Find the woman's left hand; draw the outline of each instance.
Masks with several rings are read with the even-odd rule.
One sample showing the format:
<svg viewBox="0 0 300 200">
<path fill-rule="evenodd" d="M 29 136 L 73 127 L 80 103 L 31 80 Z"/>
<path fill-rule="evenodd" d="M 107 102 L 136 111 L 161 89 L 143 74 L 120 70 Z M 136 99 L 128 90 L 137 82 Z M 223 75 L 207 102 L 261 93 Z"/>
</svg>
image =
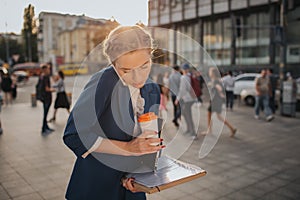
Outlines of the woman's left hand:
<svg viewBox="0 0 300 200">
<path fill-rule="evenodd" d="M 136 192 L 140 192 L 134 187 L 133 180 L 134 182 L 134 178 L 127 178 L 122 180 L 123 187 L 124 187 L 128 190 L 129 190 L 134 193 Z"/>
</svg>

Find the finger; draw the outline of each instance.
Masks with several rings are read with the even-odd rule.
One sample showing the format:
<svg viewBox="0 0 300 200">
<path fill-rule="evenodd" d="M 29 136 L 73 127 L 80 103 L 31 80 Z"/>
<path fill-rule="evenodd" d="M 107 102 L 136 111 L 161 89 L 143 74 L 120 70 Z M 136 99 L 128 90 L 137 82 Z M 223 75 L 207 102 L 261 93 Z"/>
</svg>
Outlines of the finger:
<svg viewBox="0 0 300 200">
<path fill-rule="evenodd" d="M 125 179 L 123 179 L 122 182 L 122 186 L 126 188 L 127 190 L 126 185 L 126 181 L 129 179 L 127 178 Z"/>
<path fill-rule="evenodd" d="M 161 145 L 153 146 L 149 145 L 149 147 L 145 151 L 144 155 L 145 154 L 155 153 L 166 147 L 165 145 Z"/>
<path fill-rule="evenodd" d="M 143 148 L 143 150 L 142 148 L 140 152 L 132 153 L 134 154 L 132 155 L 139 156 L 147 154 L 156 153 L 167 146 L 163 145 L 156 145 L 158 146 L 147 145 L 148 146 Z"/>
<path fill-rule="evenodd" d="M 148 138 L 150 139 L 146 139 L 148 140 L 146 141 L 148 145 L 152 146 L 156 146 L 160 144 L 162 144 L 160 143 L 164 140 L 160 138 Z"/>
<path fill-rule="evenodd" d="M 129 178 L 127 182 L 126 180 L 126 185 L 127 189 L 131 191 L 131 192 L 135 192 L 136 190 L 134 187 L 133 183 L 134 179 L 132 178 L 130 178 L 130 180 Z"/>
<path fill-rule="evenodd" d="M 138 138 L 144 138 L 155 137 L 153 136 L 157 137 L 158 132 L 154 131 L 149 131 L 151 130 L 147 131 L 149 130 L 145 131 L 140 135 L 139 134 Z"/>
</svg>

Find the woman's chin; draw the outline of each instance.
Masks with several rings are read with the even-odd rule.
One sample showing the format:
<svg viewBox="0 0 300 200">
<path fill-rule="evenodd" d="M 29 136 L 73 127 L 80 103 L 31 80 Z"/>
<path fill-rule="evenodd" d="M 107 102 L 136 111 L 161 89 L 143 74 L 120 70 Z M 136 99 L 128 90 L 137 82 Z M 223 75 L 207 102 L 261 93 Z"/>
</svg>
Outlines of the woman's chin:
<svg viewBox="0 0 300 200">
<path fill-rule="evenodd" d="M 139 83 L 135 84 L 136 83 L 132 84 L 132 86 L 139 89 L 143 87 L 145 83 Z"/>
</svg>

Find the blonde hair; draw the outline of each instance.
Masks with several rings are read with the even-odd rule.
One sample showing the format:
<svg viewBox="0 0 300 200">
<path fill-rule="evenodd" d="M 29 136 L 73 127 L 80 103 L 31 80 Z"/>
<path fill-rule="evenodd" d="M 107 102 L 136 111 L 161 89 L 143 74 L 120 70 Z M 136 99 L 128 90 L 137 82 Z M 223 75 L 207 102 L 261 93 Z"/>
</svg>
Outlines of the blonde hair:
<svg viewBox="0 0 300 200">
<path fill-rule="evenodd" d="M 146 30 L 139 26 L 135 25 L 133 26 L 119 26 L 113 30 L 109 34 L 104 42 L 104 47 L 103 51 L 105 56 L 106 56 L 110 63 L 112 63 L 121 56 L 127 53 L 143 49 L 147 49 L 151 50 L 153 47 L 153 40 L 151 36 Z"/>
<path fill-rule="evenodd" d="M 218 79 L 220 76 L 218 69 L 214 67 L 211 67 L 209 70 L 210 74 L 208 75 L 212 76 L 214 76 L 210 78 L 213 78 Z"/>
</svg>

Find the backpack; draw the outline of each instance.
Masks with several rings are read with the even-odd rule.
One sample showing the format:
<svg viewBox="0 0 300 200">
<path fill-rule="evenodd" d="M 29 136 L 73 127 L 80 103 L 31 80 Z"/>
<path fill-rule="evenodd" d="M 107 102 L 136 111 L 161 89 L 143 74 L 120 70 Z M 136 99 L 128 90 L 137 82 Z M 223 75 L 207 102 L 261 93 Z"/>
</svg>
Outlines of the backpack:
<svg viewBox="0 0 300 200">
<path fill-rule="evenodd" d="M 190 93 L 193 98 L 197 98 L 201 96 L 202 94 L 201 85 L 200 81 L 198 77 L 192 74 L 190 76 L 191 84 L 191 88 Z"/>
<path fill-rule="evenodd" d="M 40 77 L 39 76 L 38 83 L 36 85 L 36 99 L 42 101 L 43 103 L 44 99 L 44 95 L 45 91 L 44 82 L 42 78 Z"/>
</svg>

